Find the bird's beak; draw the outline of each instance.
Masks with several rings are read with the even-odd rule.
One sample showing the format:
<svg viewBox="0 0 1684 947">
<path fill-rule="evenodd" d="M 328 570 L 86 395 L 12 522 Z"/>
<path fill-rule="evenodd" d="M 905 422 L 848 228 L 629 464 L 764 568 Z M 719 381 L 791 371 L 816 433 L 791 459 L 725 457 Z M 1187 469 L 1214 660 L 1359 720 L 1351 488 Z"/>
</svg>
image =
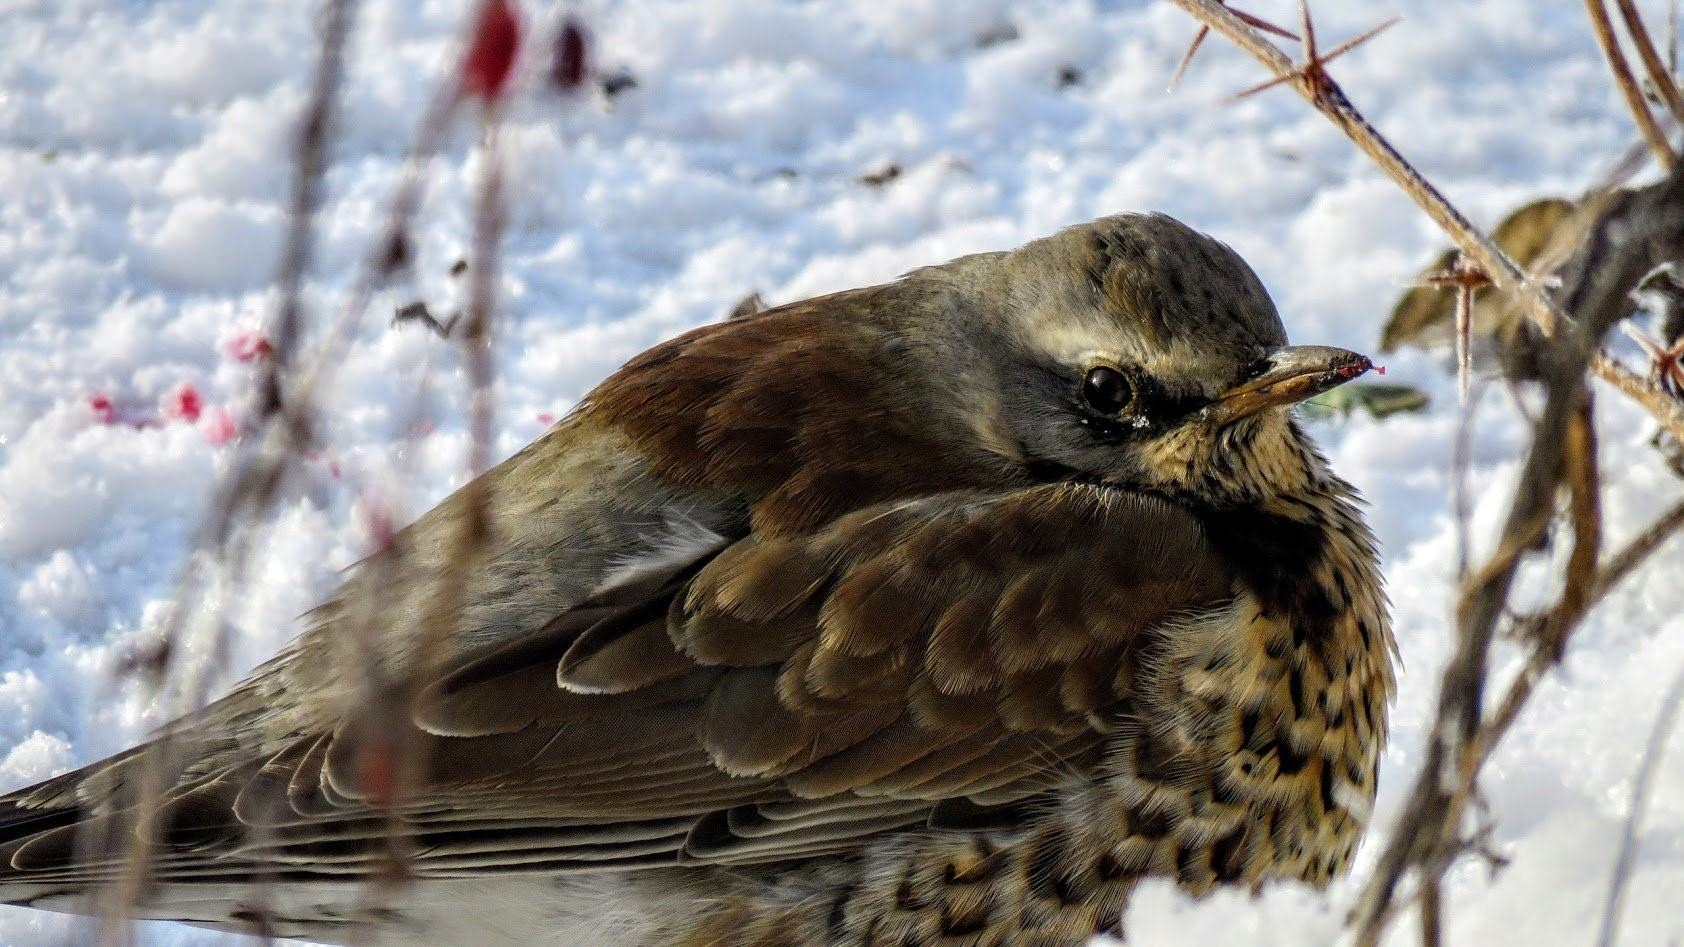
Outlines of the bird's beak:
<svg viewBox="0 0 1684 947">
<path fill-rule="evenodd" d="M 1223 424 L 1253 415 L 1268 408 L 1291 405 L 1336 387 L 1369 371 L 1374 366 L 1369 358 L 1354 352 L 1329 346 L 1287 346 L 1269 354 L 1263 372 L 1224 392 L 1208 409 L 1211 417 Z"/>
</svg>

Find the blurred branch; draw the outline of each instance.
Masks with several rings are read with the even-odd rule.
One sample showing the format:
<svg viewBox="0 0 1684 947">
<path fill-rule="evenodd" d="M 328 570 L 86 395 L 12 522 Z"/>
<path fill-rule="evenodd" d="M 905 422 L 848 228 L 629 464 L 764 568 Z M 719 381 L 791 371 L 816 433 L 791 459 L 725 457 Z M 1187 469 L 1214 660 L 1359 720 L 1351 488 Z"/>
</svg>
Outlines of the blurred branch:
<svg viewBox="0 0 1684 947">
<path fill-rule="evenodd" d="M 257 388 L 257 422 L 263 429 L 283 413 L 282 380 L 293 365 L 303 322 L 302 283 L 314 250 L 314 219 L 320 203 L 329 135 L 344 71 L 344 53 L 357 12 L 357 0 L 325 0 L 321 12 L 319 52 L 308 98 L 294 144 L 287 223 L 277 275 L 278 306 L 270 333 L 270 357 L 264 361 Z M 121 879 L 108 894 L 108 911 L 102 913 L 99 938 L 103 943 L 121 939 L 120 918 L 130 916 L 142 899 L 159 828 L 152 816 L 182 763 L 174 739 L 162 735 L 148 753 L 136 791 L 134 837 L 125 843 L 119 837 L 81 841 L 124 853 Z M 216 550 L 231 554 L 223 563 L 223 576 L 243 574 L 249 557 L 249 543 L 230 544 L 231 532 L 246 513 L 267 508 L 279 489 L 283 466 L 265 460 L 260 448 L 246 446 L 228 474 L 195 543 L 199 552 Z M 210 600 L 212 615 L 205 621 L 211 635 L 210 658 L 174 695 L 177 714 L 199 707 L 217 669 L 226 661 L 227 643 L 221 627 L 221 595 L 205 595 L 208 565 L 198 556 L 190 558 L 173 599 L 177 603 L 163 630 L 155 661 L 147 663 L 148 684 L 161 691 L 174 658 L 186 651 L 179 641 L 188 623 L 185 603 Z M 308 425 L 294 418 L 299 430 L 287 429 L 294 436 Z"/>
<path fill-rule="evenodd" d="M 1601 536 L 1594 426 L 1585 374 L 1595 372 L 1632 397 L 1676 435 L 1684 435 L 1683 410 L 1670 396 L 1599 350 L 1604 334 L 1632 311 L 1630 293 L 1647 273 L 1684 247 L 1684 174 L 1676 172 L 1648 188 L 1609 195 L 1583 227 L 1573 252 L 1557 272 L 1559 286 L 1552 294 L 1538 278 L 1524 271 L 1434 188 L 1357 110 L 1317 57 L 1307 8 L 1300 2 L 1308 57 L 1297 66 L 1278 47 L 1213 0 L 1173 0 L 1176 4 L 1244 49 L 1334 123 L 1449 235 L 1473 267 L 1520 304 L 1549 344 L 1540 346 L 1538 372 L 1547 400 L 1535 421 L 1524 467 L 1492 557 L 1465 579 L 1456 609 L 1457 646 L 1443 673 L 1426 758 L 1350 920 L 1360 945 L 1374 945 L 1397 910 L 1397 885 L 1412 867 L 1420 874 L 1423 943 L 1436 943 L 1441 935 L 1440 878 L 1465 845 L 1459 835 L 1466 806 L 1474 798 L 1479 768 L 1522 709 L 1544 671 L 1559 658 L 1566 640 L 1611 582 L 1598 580 L 1595 565 Z M 1533 658 L 1492 719 L 1484 714 L 1490 651 L 1521 561 L 1545 536 L 1564 486 L 1574 538 L 1560 599 L 1542 620 L 1527 625 Z M 1587 0 L 1600 33 L 1608 23 L 1598 0 Z M 1646 134 L 1659 132 L 1645 105 L 1637 114 Z M 1603 43 L 1617 74 L 1623 62 L 1617 48 Z M 1658 541 L 1632 557 L 1639 560 L 1658 546 Z M 1627 68 L 1622 90 L 1634 88 Z M 1673 169 L 1672 152 L 1665 147 L 1665 164 Z"/>
<path fill-rule="evenodd" d="M 1654 779 L 1667 740 L 1676 726 L 1680 708 L 1684 701 L 1684 670 L 1674 677 L 1663 698 L 1647 741 L 1639 769 L 1633 780 L 1632 793 L 1601 922 L 1597 943 L 1599 947 L 1611 947 L 1615 944 L 1627 886 L 1635 864 L 1637 835 L 1653 789 Z"/>
<path fill-rule="evenodd" d="M 1603 0 L 1585 0 L 1587 12 L 1596 38 L 1606 58 L 1613 78 L 1645 141 L 1663 167 L 1670 170 L 1676 162 L 1676 157 L 1665 135 L 1657 124 L 1645 98 L 1631 71 L 1615 35 Z"/>
<path fill-rule="evenodd" d="M 1663 62 L 1637 9 L 1633 0 L 1616 0 L 1624 22 L 1642 61 L 1648 78 L 1656 94 L 1667 107 L 1676 122 L 1684 123 L 1684 99 L 1667 63 Z"/>
<path fill-rule="evenodd" d="M 1684 443 L 1684 404 L 1625 365 L 1616 361 L 1604 353 L 1599 353 L 1591 363 L 1598 376 L 1646 409 L 1679 443 Z"/>
</svg>

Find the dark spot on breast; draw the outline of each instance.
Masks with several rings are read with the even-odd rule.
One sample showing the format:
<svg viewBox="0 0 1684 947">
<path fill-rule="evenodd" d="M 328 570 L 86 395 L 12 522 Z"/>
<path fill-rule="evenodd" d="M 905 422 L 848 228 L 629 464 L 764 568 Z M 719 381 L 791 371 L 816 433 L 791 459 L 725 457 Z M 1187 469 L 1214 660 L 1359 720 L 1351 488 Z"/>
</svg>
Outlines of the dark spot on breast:
<svg viewBox="0 0 1684 947">
<path fill-rule="evenodd" d="M 1279 762 L 1279 775 L 1288 776 L 1295 775 L 1303 770 L 1310 760 L 1308 755 L 1299 752 L 1291 747 L 1289 740 L 1283 738 L 1276 741 L 1276 749 Z"/>
<path fill-rule="evenodd" d="M 1155 782 L 1170 782 L 1174 775 L 1174 767 L 1181 758 L 1181 753 L 1164 740 L 1149 738 L 1141 741 L 1137 747 L 1135 775 L 1142 779 Z"/>
<path fill-rule="evenodd" d="M 1207 869 L 1202 857 L 1204 852 L 1201 848 L 1184 846 L 1178 849 L 1177 856 L 1177 874 L 1183 881 L 1192 881 L 1206 873 Z"/>
<path fill-rule="evenodd" d="M 1314 521 L 1304 521 L 1266 511 L 1254 505 L 1217 508 L 1189 501 L 1204 524 L 1211 543 L 1252 591 L 1266 616 L 1289 623 L 1294 644 L 1324 641 L 1340 610 L 1327 589 L 1315 577 L 1316 566 L 1324 560 L 1328 540 L 1326 528 Z"/>
<path fill-rule="evenodd" d="M 1332 813 L 1338 806 L 1334 797 L 1334 778 L 1333 767 L 1324 761 L 1320 773 L 1320 790 L 1323 812 Z"/>
<path fill-rule="evenodd" d="M 1255 709 L 1244 712 L 1241 719 L 1241 746 L 1250 746 L 1255 739 L 1257 728 L 1260 722 L 1260 713 Z"/>
<path fill-rule="evenodd" d="M 1139 814 L 1134 820 L 1133 834 L 1145 839 L 1152 840 L 1159 839 L 1169 833 L 1171 825 L 1167 815 L 1157 812 Z"/>
<path fill-rule="evenodd" d="M 1304 683 L 1301 669 L 1295 667 L 1289 671 L 1287 678 L 1289 694 L 1292 703 L 1294 718 L 1302 718 L 1305 714 L 1305 704 Z"/>
<path fill-rule="evenodd" d="M 1242 856 L 1246 834 L 1244 828 L 1237 828 L 1216 840 L 1212 847 L 1212 866 L 1219 880 L 1225 883 L 1231 883 L 1240 879 L 1244 871 Z"/>
</svg>

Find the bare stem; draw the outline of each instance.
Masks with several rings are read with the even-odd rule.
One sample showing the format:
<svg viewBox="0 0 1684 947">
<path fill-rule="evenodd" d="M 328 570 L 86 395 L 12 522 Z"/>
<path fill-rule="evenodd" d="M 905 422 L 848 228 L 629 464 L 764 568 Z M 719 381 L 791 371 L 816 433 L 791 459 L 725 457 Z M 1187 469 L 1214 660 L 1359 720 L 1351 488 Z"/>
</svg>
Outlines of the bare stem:
<svg viewBox="0 0 1684 947">
<path fill-rule="evenodd" d="M 1664 134 L 1659 127 L 1631 71 L 1615 35 L 1603 0 L 1585 0 L 1587 10 L 1597 41 L 1603 52 L 1616 83 L 1643 137 L 1659 162 L 1669 170 L 1675 165 L 1676 158 Z"/>
<path fill-rule="evenodd" d="M 1655 92 L 1665 104 L 1676 122 L 1684 124 L 1684 100 L 1667 64 L 1662 59 L 1633 0 L 1616 0 L 1617 5 Z"/>
<path fill-rule="evenodd" d="M 1663 698 L 1647 740 L 1640 768 L 1634 778 L 1628 814 L 1622 830 L 1620 845 L 1611 877 L 1598 937 L 1598 947 L 1611 947 L 1616 943 L 1619 921 L 1623 911 L 1626 890 L 1635 864 L 1637 834 L 1651 797 L 1659 762 L 1664 753 L 1667 739 L 1675 728 L 1681 707 L 1684 703 L 1684 669 L 1674 678 Z"/>
</svg>

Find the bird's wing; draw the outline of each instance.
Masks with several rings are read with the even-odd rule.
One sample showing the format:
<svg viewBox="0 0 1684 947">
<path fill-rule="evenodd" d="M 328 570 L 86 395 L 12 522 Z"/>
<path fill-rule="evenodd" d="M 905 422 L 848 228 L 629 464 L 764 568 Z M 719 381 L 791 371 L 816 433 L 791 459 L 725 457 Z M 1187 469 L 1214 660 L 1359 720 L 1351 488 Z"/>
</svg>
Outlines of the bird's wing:
<svg viewBox="0 0 1684 947">
<path fill-rule="evenodd" d="M 1219 605 L 1231 595 L 1232 581 L 1189 514 L 1163 501 L 1102 486 L 1060 484 L 997 492 L 965 491 L 862 508 L 815 530 L 780 536 L 750 533 L 704 561 L 681 569 L 644 599 L 540 650 L 524 647 L 463 661 L 426 693 L 411 738 L 424 763 L 412 785 L 397 795 L 413 871 L 432 876 L 703 862 L 732 864 L 781 860 L 858 847 L 872 833 L 923 822 L 965 827 L 1010 814 L 1010 807 L 1092 770 L 1105 731 L 1127 710 L 1137 675 L 1177 619 Z M 352 877 L 380 870 L 388 855 L 380 840 L 391 830 L 367 781 L 384 745 L 349 720 L 288 736 L 263 758 L 223 753 L 168 794 L 158 874 L 173 881 L 226 880 L 264 872 Z M 85 807 L 30 806 L 15 798 L 0 819 L 7 881 L 59 885 L 97 880 L 118 866 L 76 855 L 77 833 L 110 831 L 106 816 Z"/>
<path fill-rule="evenodd" d="M 148 824 L 165 843 L 153 873 L 182 882 L 298 874 L 357 877 L 384 869 L 391 810 L 403 817 L 413 870 L 434 875 L 576 870 L 695 861 L 773 861 L 857 846 L 875 831 L 924 822 L 981 825 L 1094 764 L 1105 728 L 1127 710 L 1134 678 L 1179 616 L 1226 601 L 1233 581 L 1191 515 L 1163 501 L 1093 485 L 1023 486 L 936 438 L 941 430 L 880 388 L 908 377 L 905 340 L 873 318 L 926 290 L 905 286 L 887 303 L 861 290 L 694 331 L 640 355 L 590 396 L 586 408 L 489 474 L 490 542 L 463 543 L 473 493 L 460 491 L 404 531 L 317 613 L 303 639 L 202 714 L 172 727 L 163 814 Z M 0 799 L 0 900 L 88 884 L 121 869 L 102 853 L 131 832 L 150 754 L 133 752 Z"/>
</svg>

